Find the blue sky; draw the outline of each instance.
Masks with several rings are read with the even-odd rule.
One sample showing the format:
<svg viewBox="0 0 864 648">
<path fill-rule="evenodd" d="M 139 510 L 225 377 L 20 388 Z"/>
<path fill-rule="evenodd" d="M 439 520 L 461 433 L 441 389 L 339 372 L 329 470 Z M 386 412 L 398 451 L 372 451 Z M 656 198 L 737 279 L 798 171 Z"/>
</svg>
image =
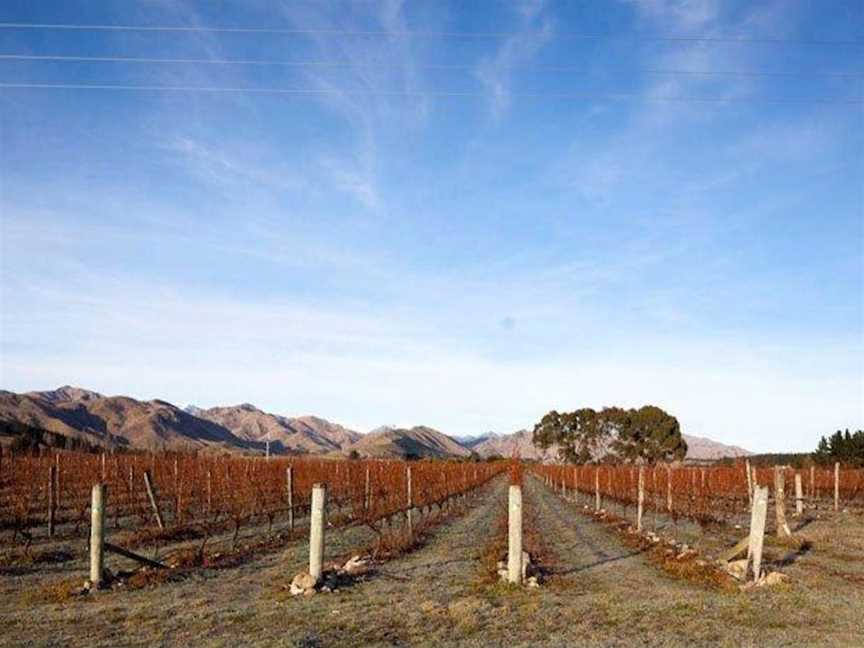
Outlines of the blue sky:
<svg viewBox="0 0 864 648">
<path fill-rule="evenodd" d="M 453 435 L 529 428 L 550 408 L 656 403 L 679 417 L 684 431 L 759 450 L 809 449 L 836 427 L 864 427 L 864 6 L 851 0 L 670 0 L 382 1 L 352 0 L 229 2 L 7 2 L 0 11 L 0 179 L 2 282 L 0 286 L 0 384 L 10 390 L 48 389 L 68 382 L 98 390 L 203 406 L 248 402 L 285 415 L 314 413 L 364 431 L 382 424 L 429 424 Z M 10 27 L 9 23 L 92 28 Z M 184 28 L 111 30 L 105 26 Z"/>
</svg>

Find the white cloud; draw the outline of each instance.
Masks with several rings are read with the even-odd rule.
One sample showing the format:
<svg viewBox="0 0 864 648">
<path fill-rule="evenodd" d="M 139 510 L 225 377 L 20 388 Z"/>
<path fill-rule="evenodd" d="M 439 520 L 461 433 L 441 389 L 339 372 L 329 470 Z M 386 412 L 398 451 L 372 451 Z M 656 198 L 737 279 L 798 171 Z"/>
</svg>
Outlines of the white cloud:
<svg viewBox="0 0 864 648">
<path fill-rule="evenodd" d="M 553 37 L 553 23 L 546 11 L 546 4 L 544 0 L 532 0 L 518 4 L 515 8 L 520 17 L 517 29 L 513 35 L 506 37 L 493 55 L 483 58 L 475 70 L 475 75 L 480 81 L 490 96 L 490 106 L 494 119 L 500 119 L 507 112 L 511 104 L 511 88 L 513 68 L 533 58 Z"/>
</svg>

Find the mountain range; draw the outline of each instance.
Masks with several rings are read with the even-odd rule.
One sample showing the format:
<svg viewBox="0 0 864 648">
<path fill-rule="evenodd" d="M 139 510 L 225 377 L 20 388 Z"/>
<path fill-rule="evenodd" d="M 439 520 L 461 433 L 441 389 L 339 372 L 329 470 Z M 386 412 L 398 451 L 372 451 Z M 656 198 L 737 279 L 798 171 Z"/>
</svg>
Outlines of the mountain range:
<svg viewBox="0 0 864 648">
<path fill-rule="evenodd" d="M 12 443 L 15 425 L 43 430 L 93 446 L 121 449 L 168 450 L 262 453 L 268 448 L 272 454 L 305 454 L 335 457 L 351 456 L 389 458 L 466 458 L 474 454 L 484 458 L 495 456 L 553 461 L 558 453 L 554 447 L 544 451 L 531 444 L 531 431 L 523 430 L 504 435 L 491 433 L 476 437 L 452 437 L 426 426 L 403 428 L 384 426 L 364 434 L 315 416 L 287 417 L 263 411 L 249 403 L 205 409 L 190 405 L 183 409 L 162 400 L 141 401 L 125 396 L 107 396 L 78 387 L 64 386 L 52 391 L 17 393 L 0 390 L 0 445 Z M 706 439 L 684 435 L 688 445 L 688 459 L 714 459 L 726 456 L 742 456 L 750 454 L 745 450 Z"/>
</svg>

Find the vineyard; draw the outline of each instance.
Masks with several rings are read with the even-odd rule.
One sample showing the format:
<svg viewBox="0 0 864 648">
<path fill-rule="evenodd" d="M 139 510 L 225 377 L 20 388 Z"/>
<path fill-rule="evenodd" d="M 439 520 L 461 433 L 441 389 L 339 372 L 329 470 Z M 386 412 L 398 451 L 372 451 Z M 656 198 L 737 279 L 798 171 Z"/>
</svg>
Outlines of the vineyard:
<svg viewBox="0 0 864 648">
<path fill-rule="evenodd" d="M 104 483 L 107 492 L 105 518 L 109 529 L 135 544 L 180 538 L 206 538 L 228 530 L 234 544 L 242 530 L 270 535 L 276 527 L 292 533 L 308 512 L 313 484 L 327 484 L 330 523 L 341 527 L 366 525 L 384 532 L 399 530 L 396 526 L 383 524 L 401 515 L 410 521 L 410 512 L 438 509 L 455 497 L 481 486 L 503 468 L 492 464 L 463 464 L 438 462 L 342 461 L 158 454 L 86 454 L 60 453 L 37 456 L 5 455 L 0 463 L 0 531 L 8 532 L 3 542 L 23 545 L 27 551 L 42 543 L 81 536 L 88 528 L 93 484 Z"/>
<path fill-rule="evenodd" d="M 57 454 L 3 456 L 0 462 L 0 598 L 9 604 L 0 617 L 23 643 L 75 643 L 84 631 L 98 646 L 152 642 L 188 645 L 200 637 L 231 637 L 239 643 L 280 644 L 286 638 L 301 645 L 545 643 L 700 644 L 699 638 L 749 645 L 820 644 L 856 645 L 859 615 L 840 611 L 828 620 L 815 614 L 824 607 L 823 592 L 841 593 L 853 609 L 862 599 L 864 540 L 864 471 L 841 466 L 800 470 L 727 466 L 540 465 L 513 461 L 480 462 L 337 460 L 170 454 Z M 730 577 L 718 555 L 740 549 L 752 532 L 754 509 L 767 512 L 767 496 L 789 512 L 790 538 L 776 537 L 774 527 L 761 526 L 755 577 Z M 769 572 L 783 572 L 783 585 L 761 589 L 753 585 Z M 90 583 L 109 571 L 104 587 L 80 589 L 90 568 Z M 174 561 L 191 546 L 198 557 L 193 561 Z M 43 631 L 32 626 L 33 609 L 46 621 Z M 298 578 L 310 580 L 309 587 L 295 587 Z M 79 619 L 71 626 L 62 622 L 70 614 Z M 556 614 L 537 617 L 544 608 Z"/>
<path fill-rule="evenodd" d="M 802 472 L 788 468 L 752 468 L 744 461 L 735 466 L 699 467 L 646 466 L 642 467 L 617 465 L 565 466 L 544 465 L 535 467 L 536 473 L 560 489 L 591 496 L 598 502 L 611 502 L 625 506 L 637 506 L 639 497 L 639 483 L 641 473 L 644 508 L 664 512 L 674 517 L 683 517 L 704 523 L 741 524 L 749 516 L 754 486 L 774 485 L 779 471 L 785 484 L 789 484 L 782 494 L 790 508 L 795 508 L 799 498 L 802 507 L 811 510 L 864 510 L 864 470 L 840 467 L 822 468 L 813 467 Z M 790 486 L 800 483 L 800 493 Z"/>
</svg>

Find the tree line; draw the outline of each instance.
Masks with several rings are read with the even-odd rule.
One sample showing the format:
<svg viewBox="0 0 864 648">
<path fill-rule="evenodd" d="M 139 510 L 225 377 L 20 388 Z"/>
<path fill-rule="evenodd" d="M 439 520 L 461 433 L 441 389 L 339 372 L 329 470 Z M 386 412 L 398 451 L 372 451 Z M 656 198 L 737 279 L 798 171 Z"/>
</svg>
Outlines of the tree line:
<svg viewBox="0 0 864 648">
<path fill-rule="evenodd" d="M 823 436 L 818 443 L 816 451 L 812 454 L 815 464 L 830 464 L 836 462 L 857 466 L 864 466 L 864 431 L 858 430 L 852 433 L 847 428 L 845 432 L 839 430 L 827 438 Z"/>
</svg>

